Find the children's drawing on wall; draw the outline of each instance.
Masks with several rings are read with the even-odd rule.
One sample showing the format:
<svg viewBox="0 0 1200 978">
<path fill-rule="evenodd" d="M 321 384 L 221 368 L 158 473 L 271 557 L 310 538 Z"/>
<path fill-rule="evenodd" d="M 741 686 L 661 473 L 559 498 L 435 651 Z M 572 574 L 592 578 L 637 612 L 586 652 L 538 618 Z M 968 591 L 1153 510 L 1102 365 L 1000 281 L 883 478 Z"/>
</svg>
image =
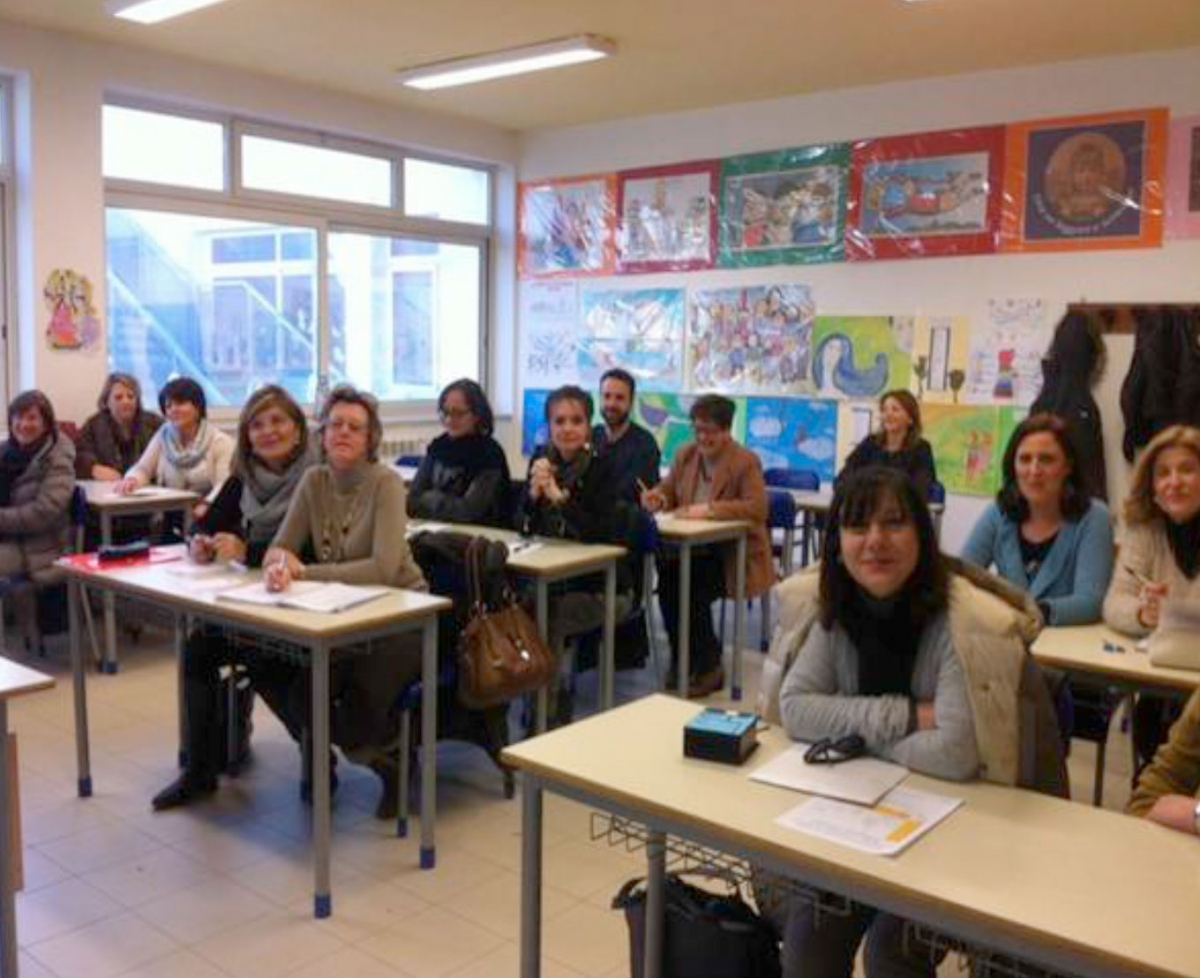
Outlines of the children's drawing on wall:
<svg viewBox="0 0 1200 978">
<path fill-rule="evenodd" d="M 549 180 L 521 185 L 519 199 L 518 267 L 522 276 L 532 277 L 562 275 L 606 274 L 612 270 L 614 257 L 613 233 L 615 220 L 615 176 L 604 176 Z"/>
<path fill-rule="evenodd" d="M 669 464 L 677 450 L 692 439 L 689 411 L 696 396 L 659 393 L 639 393 L 634 412 L 635 421 L 643 426 L 652 434 L 659 446 L 664 463 Z M 735 414 L 735 430 L 740 419 L 744 431 L 744 410 L 738 410 Z"/>
<path fill-rule="evenodd" d="M 868 237 L 975 233 L 985 231 L 987 224 L 988 153 L 980 152 L 959 155 L 872 163 L 863 169 L 863 200 L 860 232 Z"/>
<path fill-rule="evenodd" d="M 966 382 L 965 401 L 972 403 L 1005 403 L 1028 407 L 1036 397 L 1042 384 L 1041 359 L 1049 342 L 1051 330 L 1046 324 L 1044 305 L 1041 299 L 1012 298 L 989 300 L 987 321 L 981 325 L 977 324 L 972 336 Z"/>
<path fill-rule="evenodd" d="M 551 391 L 547 389 L 527 389 L 523 392 L 522 415 L 522 453 L 526 456 L 532 456 L 538 447 L 548 442 L 549 436 L 548 426 L 545 420 L 545 403 Z"/>
<path fill-rule="evenodd" d="M 1200 237 L 1200 115 L 1172 120 L 1168 151 L 1166 197 L 1166 236 L 1176 239 Z"/>
<path fill-rule="evenodd" d="M 573 282 L 526 282 L 521 284 L 521 361 L 523 382 L 538 387 L 550 388 L 577 380 L 576 337 L 578 314 L 577 285 Z"/>
<path fill-rule="evenodd" d="M 812 399 L 753 398 L 746 401 L 746 445 L 758 455 L 765 469 L 778 468 L 805 469 L 817 474 L 822 485 L 832 483 L 837 445 L 837 422 L 838 408 L 836 402 Z"/>
<path fill-rule="evenodd" d="M 697 291 L 692 294 L 691 327 L 688 340 L 690 385 L 695 388 L 802 393 L 813 390 L 809 375 L 814 307 L 809 287 L 801 285 L 779 285 L 767 287 Z"/>
<path fill-rule="evenodd" d="M 965 379 L 965 372 L 969 359 L 970 327 L 967 317 L 929 315 L 916 318 L 912 352 L 912 369 L 918 399 L 934 402 L 954 401 Z"/>
<path fill-rule="evenodd" d="M 716 207 L 715 195 L 718 162 L 702 162 L 676 166 L 629 171 L 618 175 L 618 200 L 620 223 L 617 239 L 618 271 L 686 270 L 711 267 L 713 263 Z"/>
<path fill-rule="evenodd" d="M 754 154 L 725 160 L 722 166 L 720 263 L 726 267 L 841 260 L 843 253 L 843 226 L 849 145 L 837 144 Z"/>
<path fill-rule="evenodd" d="M 54 349 L 69 350 L 90 348 L 98 339 L 100 334 L 100 323 L 93 302 L 93 286 L 88 278 L 71 269 L 55 269 L 48 275 L 43 291 L 44 301 L 50 316 L 46 331 L 47 344 Z"/>
<path fill-rule="evenodd" d="M 873 316 L 822 316 L 816 318 L 813 330 L 812 382 L 817 392 L 822 396 L 837 398 L 870 398 L 890 389 L 909 386 L 911 372 L 912 320 L 904 316 L 896 330 L 891 317 Z"/>
<path fill-rule="evenodd" d="M 939 479 L 948 492 L 976 495 L 991 495 L 998 488 L 999 464 L 1003 446 L 1000 436 L 1000 409 L 995 407 L 965 406 L 932 403 L 921 406 L 924 434 L 933 450 Z"/>
<path fill-rule="evenodd" d="M 582 294 L 582 311 L 577 353 L 577 364 L 580 383 L 594 386 L 607 369 L 621 366 L 635 376 L 642 390 L 673 390 L 679 387 L 682 369 L 685 310 L 685 293 L 683 289 L 585 290 Z"/>
</svg>

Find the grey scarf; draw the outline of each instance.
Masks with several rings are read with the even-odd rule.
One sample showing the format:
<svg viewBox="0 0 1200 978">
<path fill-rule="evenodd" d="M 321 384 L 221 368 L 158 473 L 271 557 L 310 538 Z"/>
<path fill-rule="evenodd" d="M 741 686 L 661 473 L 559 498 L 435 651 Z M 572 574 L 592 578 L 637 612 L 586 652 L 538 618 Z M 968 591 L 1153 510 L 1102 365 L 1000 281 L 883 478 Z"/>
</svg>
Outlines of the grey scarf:
<svg viewBox="0 0 1200 978">
<path fill-rule="evenodd" d="M 275 472 L 260 464 L 252 457 L 248 458 L 241 475 L 242 480 L 241 509 L 248 543 L 271 542 L 285 515 L 295 490 L 305 471 L 318 460 L 315 443 L 310 440 L 306 449 L 298 453 L 281 472 Z"/>
<path fill-rule="evenodd" d="M 188 471 L 201 463 L 210 451 L 215 432 L 205 419 L 201 419 L 196 435 L 191 444 L 185 447 L 182 443 L 178 428 L 169 422 L 162 427 L 162 439 L 163 451 L 170 466 L 180 472 Z"/>
</svg>

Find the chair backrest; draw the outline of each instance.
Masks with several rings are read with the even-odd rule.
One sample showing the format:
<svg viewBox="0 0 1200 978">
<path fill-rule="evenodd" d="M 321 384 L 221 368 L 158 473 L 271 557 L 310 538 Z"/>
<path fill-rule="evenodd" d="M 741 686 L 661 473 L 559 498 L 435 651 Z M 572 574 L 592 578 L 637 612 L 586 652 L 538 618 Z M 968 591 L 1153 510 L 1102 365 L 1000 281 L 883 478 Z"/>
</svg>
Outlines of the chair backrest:
<svg viewBox="0 0 1200 978">
<path fill-rule="evenodd" d="M 76 485 L 73 491 L 70 508 L 70 522 L 74 532 L 71 544 L 76 554 L 84 551 L 84 540 L 88 514 L 87 494 L 82 486 Z"/>
<path fill-rule="evenodd" d="M 945 504 L 945 490 L 944 485 L 937 481 L 933 481 L 929 486 L 928 502 L 932 504 Z"/>
<path fill-rule="evenodd" d="M 418 468 L 423 460 L 424 455 L 407 455 L 403 454 L 398 456 L 395 463 L 397 466 Z"/>
<path fill-rule="evenodd" d="M 764 479 L 768 487 L 805 491 L 819 491 L 820 487 L 819 475 L 814 471 L 806 469 L 773 468 L 765 471 Z"/>
<path fill-rule="evenodd" d="M 796 501 L 789 491 L 782 489 L 773 489 L 769 488 L 767 493 L 769 506 L 768 519 L 768 527 L 786 529 L 794 526 L 797 513 Z"/>
</svg>

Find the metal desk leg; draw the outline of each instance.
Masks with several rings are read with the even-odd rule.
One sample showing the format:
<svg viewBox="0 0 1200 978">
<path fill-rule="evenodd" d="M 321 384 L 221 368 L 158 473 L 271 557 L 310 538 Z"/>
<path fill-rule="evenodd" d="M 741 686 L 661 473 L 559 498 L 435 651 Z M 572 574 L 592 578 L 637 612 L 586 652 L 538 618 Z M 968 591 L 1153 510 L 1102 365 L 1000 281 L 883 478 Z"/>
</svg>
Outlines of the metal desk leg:
<svg viewBox="0 0 1200 978">
<path fill-rule="evenodd" d="M 421 833 L 420 854 L 421 869 L 433 869 L 435 864 L 435 841 L 434 828 L 436 808 L 437 726 L 437 654 L 437 615 L 429 615 L 422 628 L 422 772 L 420 826 Z M 403 783 L 398 787 L 401 792 L 408 791 L 408 785 Z"/>
<path fill-rule="evenodd" d="M 7 711 L 7 701 L 0 698 L 0 978 L 18 978 L 18 955 L 15 913 L 15 896 L 12 884 L 12 874 L 14 855 L 9 847 L 10 831 L 10 800 L 7 789 L 16 772 L 9 770 Z"/>
<path fill-rule="evenodd" d="M 106 588 L 103 593 L 104 627 L 104 645 L 100 667 L 102 673 L 115 674 L 118 670 L 116 650 L 115 594 Z M 103 545 L 112 545 L 112 513 L 102 510 L 100 514 L 101 526 L 101 540 Z"/>
<path fill-rule="evenodd" d="M 536 583 L 536 614 L 538 631 L 543 641 L 548 645 L 550 641 L 549 626 L 548 593 L 548 582 L 543 578 L 537 578 Z M 536 712 L 535 729 L 538 734 L 544 733 L 547 729 L 548 707 L 548 699 L 550 688 L 557 680 L 557 675 L 549 685 L 539 689 L 536 695 Z M 557 655 L 558 650 L 552 648 L 550 653 Z"/>
<path fill-rule="evenodd" d="M 89 797 L 92 793 L 86 695 L 86 679 L 82 637 L 80 633 L 80 606 L 82 589 L 78 581 L 72 578 L 68 583 L 68 623 L 71 664 L 72 662 L 77 761 L 78 791 L 80 797 Z"/>
<path fill-rule="evenodd" d="M 611 561 L 606 568 L 605 595 L 605 611 L 603 641 L 603 656 L 601 668 L 601 708 L 605 710 L 610 709 L 614 704 L 615 666 L 615 621 L 616 599 L 616 578 L 617 574 L 616 561 Z"/>
<path fill-rule="evenodd" d="M 678 641 L 678 695 L 686 700 L 688 694 L 690 671 L 690 612 L 691 590 L 691 568 L 692 548 L 688 542 L 680 542 L 679 592 L 679 615 L 677 627 Z"/>
<path fill-rule="evenodd" d="M 747 541 L 746 534 L 742 532 L 737 539 L 735 601 L 731 685 L 732 699 L 738 700 L 742 699 L 742 655 L 745 642 L 746 594 L 746 566 Z"/>
<path fill-rule="evenodd" d="M 541 782 L 527 771 L 523 776 L 522 803 L 521 903 L 520 950 L 521 978 L 540 978 L 541 931 L 542 839 L 542 818 L 543 796 Z"/>
<path fill-rule="evenodd" d="M 311 660 L 312 726 L 313 749 L 312 764 L 315 867 L 314 917 L 319 918 L 329 917 L 332 912 L 330 885 L 330 822 L 329 743 L 329 648 L 322 643 L 316 643 L 312 649 Z"/>
<path fill-rule="evenodd" d="M 649 828 L 647 840 L 647 895 L 645 913 L 645 935 L 643 973 L 646 978 L 661 978 L 665 932 L 664 899 L 665 863 L 665 833 Z"/>
</svg>

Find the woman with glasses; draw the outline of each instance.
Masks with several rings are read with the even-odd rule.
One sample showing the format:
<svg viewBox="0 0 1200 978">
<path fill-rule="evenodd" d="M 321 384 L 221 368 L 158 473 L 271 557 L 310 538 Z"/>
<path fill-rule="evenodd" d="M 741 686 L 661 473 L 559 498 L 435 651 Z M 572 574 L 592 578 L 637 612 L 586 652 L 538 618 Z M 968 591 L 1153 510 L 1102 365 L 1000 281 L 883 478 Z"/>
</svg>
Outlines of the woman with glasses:
<svg viewBox="0 0 1200 978">
<path fill-rule="evenodd" d="M 445 432 L 431 442 L 409 489 L 407 508 L 409 517 L 451 522 L 504 526 L 509 524 L 510 479 L 506 456 L 493 435 L 494 423 L 492 409 L 480 385 L 473 380 L 459 379 L 448 385 L 439 395 L 438 410 Z"/>
</svg>

